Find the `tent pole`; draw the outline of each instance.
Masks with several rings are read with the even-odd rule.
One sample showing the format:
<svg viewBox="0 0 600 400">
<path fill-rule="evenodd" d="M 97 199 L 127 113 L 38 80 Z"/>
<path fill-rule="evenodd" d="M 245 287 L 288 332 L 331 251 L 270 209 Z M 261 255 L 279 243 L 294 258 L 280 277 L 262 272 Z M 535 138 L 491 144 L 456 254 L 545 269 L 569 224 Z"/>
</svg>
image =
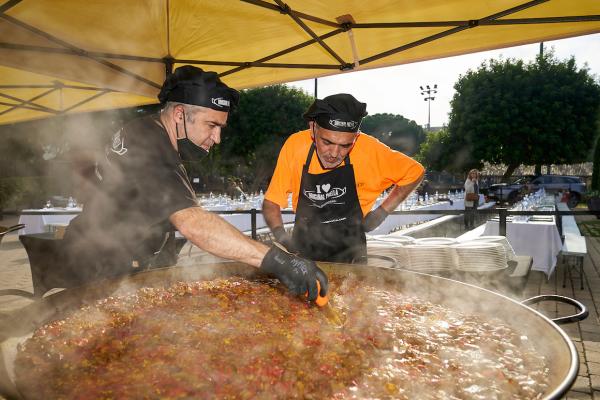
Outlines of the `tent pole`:
<svg viewBox="0 0 600 400">
<path fill-rule="evenodd" d="M 173 73 L 173 71 L 174 59 L 170 57 L 166 57 L 164 58 L 165 68 L 165 77 L 167 77 Z"/>
</svg>

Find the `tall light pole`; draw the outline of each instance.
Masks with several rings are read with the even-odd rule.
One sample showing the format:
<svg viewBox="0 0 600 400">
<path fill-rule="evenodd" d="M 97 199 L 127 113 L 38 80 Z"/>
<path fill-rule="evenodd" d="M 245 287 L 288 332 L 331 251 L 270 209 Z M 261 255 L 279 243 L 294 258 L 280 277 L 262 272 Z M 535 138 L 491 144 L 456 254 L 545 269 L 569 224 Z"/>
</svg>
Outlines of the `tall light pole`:
<svg viewBox="0 0 600 400">
<path fill-rule="evenodd" d="M 434 84 L 432 89 L 429 85 L 424 86 L 426 87 L 420 86 L 421 91 L 421 95 L 425 95 L 424 100 L 428 102 L 428 120 L 427 129 L 429 132 L 431 127 L 430 124 L 430 109 L 431 101 L 435 100 L 435 96 L 434 96 L 437 92 L 437 84 Z"/>
</svg>

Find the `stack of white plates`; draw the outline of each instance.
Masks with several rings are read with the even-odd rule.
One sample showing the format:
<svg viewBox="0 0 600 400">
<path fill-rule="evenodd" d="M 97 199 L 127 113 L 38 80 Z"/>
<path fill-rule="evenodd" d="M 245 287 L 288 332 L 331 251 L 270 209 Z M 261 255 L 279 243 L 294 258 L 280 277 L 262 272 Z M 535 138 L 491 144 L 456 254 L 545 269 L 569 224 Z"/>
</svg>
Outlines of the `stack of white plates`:
<svg viewBox="0 0 600 400">
<path fill-rule="evenodd" d="M 406 249 L 408 264 L 406 268 L 415 271 L 427 273 L 446 272 L 454 268 L 452 253 L 452 249 L 446 245 L 415 244 L 413 245 L 405 245 L 404 248 Z"/>
<path fill-rule="evenodd" d="M 499 271 L 507 268 L 506 253 L 504 248 L 501 243 L 471 242 L 457 244 L 450 247 L 455 251 L 455 260 L 458 270 L 469 272 L 488 272 Z"/>
<path fill-rule="evenodd" d="M 390 257 L 394 259 L 398 268 L 404 268 L 407 264 L 407 260 L 406 251 L 403 245 L 398 243 L 381 241 L 372 240 L 367 242 L 367 254 L 372 255 Z"/>
<path fill-rule="evenodd" d="M 410 244 L 414 242 L 415 240 L 416 239 L 410 236 L 390 235 L 375 235 L 370 237 L 369 236 L 368 240 L 392 243 L 406 244 Z"/>
<path fill-rule="evenodd" d="M 511 245 L 508 241 L 505 236 L 482 236 L 475 238 L 471 239 L 463 243 L 500 243 L 504 247 L 506 255 L 507 260 L 516 260 L 516 255 Z"/>
<path fill-rule="evenodd" d="M 365 266 L 375 267 L 394 268 L 398 268 L 398 266 L 395 258 L 393 257 L 378 255 L 376 255 L 369 253 L 365 260 Z"/>
<path fill-rule="evenodd" d="M 414 244 L 421 245 L 452 245 L 458 243 L 457 239 L 445 237 L 428 237 L 426 238 L 422 238 L 416 239 L 414 240 Z"/>
</svg>

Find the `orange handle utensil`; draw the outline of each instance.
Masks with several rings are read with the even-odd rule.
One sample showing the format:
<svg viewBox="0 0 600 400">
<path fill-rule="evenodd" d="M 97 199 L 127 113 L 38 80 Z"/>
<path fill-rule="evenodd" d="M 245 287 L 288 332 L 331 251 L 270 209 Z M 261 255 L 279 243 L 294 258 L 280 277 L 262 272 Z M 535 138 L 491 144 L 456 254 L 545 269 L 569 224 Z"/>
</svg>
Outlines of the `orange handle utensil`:
<svg viewBox="0 0 600 400">
<path fill-rule="evenodd" d="M 327 304 L 329 300 L 328 295 L 322 296 L 320 294 L 320 283 L 318 280 L 316 281 L 317 285 L 318 296 L 315 302 L 319 307 L 323 307 Z M 306 292 L 304 297 L 308 297 L 308 292 Z"/>
<path fill-rule="evenodd" d="M 325 314 L 327 319 L 334 325 L 338 327 L 344 327 L 344 320 L 340 316 L 337 310 L 334 309 L 331 304 L 328 303 L 329 299 L 328 295 L 322 296 L 321 297 L 319 293 L 315 302 L 322 310 Z M 317 279 L 317 289 L 320 293 L 320 284 Z M 307 298 L 308 293 L 304 294 Z"/>
</svg>

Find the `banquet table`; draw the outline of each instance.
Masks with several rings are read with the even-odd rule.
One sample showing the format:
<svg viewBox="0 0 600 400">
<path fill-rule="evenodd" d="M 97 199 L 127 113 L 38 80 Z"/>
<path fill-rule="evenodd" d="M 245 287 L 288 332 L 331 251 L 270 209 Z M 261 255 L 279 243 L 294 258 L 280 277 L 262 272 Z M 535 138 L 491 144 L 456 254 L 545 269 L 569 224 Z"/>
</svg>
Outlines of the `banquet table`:
<svg viewBox="0 0 600 400">
<path fill-rule="evenodd" d="M 390 214 L 379 227 L 368 233 L 371 235 L 375 235 L 388 234 L 401 226 L 409 225 L 436 219 L 442 216 L 438 214 L 411 214 L 407 215 L 399 214 Z M 419 206 L 410 208 L 410 211 L 417 211 L 421 210 L 425 211 L 436 210 L 464 210 L 464 199 L 458 199 L 453 201 L 452 206 L 448 201 L 444 201 L 432 204 Z M 484 204 L 484 198 L 481 194 L 479 204 Z M 401 211 L 401 209 L 397 207 L 396 211 Z"/>
<path fill-rule="evenodd" d="M 19 224 L 23 224 L 26 226 L 18 232 L 19 235 L 28 234 L 34 234 L 48 232 L 50 226 L 55 225 L 61 225 L 65 226 L 69 224 L 71 220 L 77 216 L 81 212 L 82 208 L 56 208 L 32 209 L 26 209 L 22 210 L 19 220 Z"/>
<path fill-rule="evenodd" d="M 533 263 L 532 270 L 544 272 L 549 279 L 556 267 L 557 257 L 562 247 L 562 242 L 553 216 L 551 221 L 533 221 L 521 222 L 507 221 L 506 228 L 506 237 L 517 255 L 533 257 Z M 499 221 L 490 220 L 486 222 L 485 229 L 482 236 L 494 236 L 499 234 Z"/>
<path fill-rule="evenodd" d="M 81 212 L 81 208 L 45 208 L 43 209 L 28 209 L 22 211 L 19 222 L 26 225 L 24 229 L 20 230 L 18 234 L 34 234 L 48 232 L 53 225 L 67 226 L 71 220 Z M 412 214 L 408 215 L 394 214 L 387 217 L 381 225 L 369 234 L 388 234 L 400 226 L 429 221 L 441 217 L 437 214 Z M 242 232 L 251 232 L 251 214 L 231 213 L 229 214 L 218 214 Z M 421 210 L 425 211 L 434 210 L 459 210 L 464 209 L 464 202 L 461 198 L 453 201 L 452 205 L 447 201 L 413 207 L 410 211 Z M 231 210 L 230 206 L 220 205 L 207 205 L 202 207 L 213 212 Z M 262 215 L 259 211 L 256 216 L 256 225 L 257 229 L 268 227 Z M 284 224 L 294 223 L 295 214 L 281 214 Z M 479 204 L 483 204 L 483 195 Z"/>
<path fill-rule="evenodd" d="M 25 227 L 19 231 L 19 235 L 44 233 L 50 231 L 50 227 L 59 225 L 66 226 L 81 212 L 81 208 L 47 208 L 43 209 L 31 209 L 23 210 L 19 219 L 19 224 L 25 224 Z M 241 231 L 246 232 L 251 231 L 251 214 L 218 214 L 224 219 Z M 266 223 L 261 213 L 256 215 L 256 221 L 257 229 L 266 227 Z M 294 221 L 295 214 L 282 214 L 283 223 L 289 223 Z M 219 210 L 209 210 L 210 211 L 221 211 Z"/>
</svg>

